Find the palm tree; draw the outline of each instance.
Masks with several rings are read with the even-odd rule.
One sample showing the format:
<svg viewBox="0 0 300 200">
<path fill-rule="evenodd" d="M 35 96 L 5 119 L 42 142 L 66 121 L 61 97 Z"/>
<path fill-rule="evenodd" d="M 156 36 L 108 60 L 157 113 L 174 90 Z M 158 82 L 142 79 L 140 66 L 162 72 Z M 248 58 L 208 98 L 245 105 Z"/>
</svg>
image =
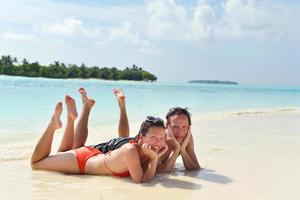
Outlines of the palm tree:
<svg viewBox="0 0 300 200">
<path fill-rule="evenodd" d="M 5 56 L 2 56 L 1 59 L 1 64 L 7 66 L 12 66 L 14 61 L 13 60 L 11 56 L 9 55 Z"/>
<path fill-rule="evenodd" d="M 30 63 L 27 61 L 28 60 L 24 58 L 22 61 L 22 65 L 28 65 Z"/>
<path fill-rule="evenodd" d="M 15 56 L 12 60 L 12 62 L 17 64 L 18 62 L 18 60 Z"/>
</svg>

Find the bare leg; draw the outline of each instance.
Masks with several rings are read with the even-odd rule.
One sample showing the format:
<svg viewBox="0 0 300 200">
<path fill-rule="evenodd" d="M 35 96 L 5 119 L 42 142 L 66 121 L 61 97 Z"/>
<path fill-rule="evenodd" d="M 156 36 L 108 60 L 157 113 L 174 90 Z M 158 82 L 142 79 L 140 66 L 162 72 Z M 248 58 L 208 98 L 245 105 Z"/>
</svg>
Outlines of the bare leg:
<svg viewBox="0 0 300 200">
<path fill-rule="evenodd" d="M 47 128 L 38 142 L 33 153 L 31 160 L 31 164 L 32 164 L 41 160 L 49 155 L 51 151 L 52 139 L 53 141 L 53 135 L 56 129 L 58 129 L 62 127 L 62 122 L 61 124 L 60 118 L 62 111 L 62 103 L 60 102 L 56 104 L 55 111 L 53 115 Z"/>
<path fill-rule="evenodd" d="M 120 89 L 113 89 L 113 93 L 114 93 L 117 99 L 119 105 L 120 111 L 119 125 L 118 130 L 119 137 L 129 137 L 129 126 L 128 119 L 126 111 L 126 105 L 124 92 Z"/>
<path fill-rule="evenodd" d="M 74 121 L 77 117 L 78 115 L 76 107 L 76 104 L 74 99 L 67 95 L 65 98 L 65 102 L 67 109 L 67 122 L 66 126 L 62 140 L 58 149 L 58 152 L 64 152 L 72 149 L 73 145 L 74 135 Z"/>
<path fill-rule="evenodd" d="M 89 99 L 85 90 L 83 89 L 85 88 L 80 88 L 79 90 L 82 100 L 82 111 L 80 115 L 79 120 L 76 127 L 75 132 L 74 138 L 73 149 L 79 148 L 85 144 L 88 134 L 88 120 L 91 108 L 92 108 L 95 103 L 96 102 L 92 99 Z"/>
</svg>

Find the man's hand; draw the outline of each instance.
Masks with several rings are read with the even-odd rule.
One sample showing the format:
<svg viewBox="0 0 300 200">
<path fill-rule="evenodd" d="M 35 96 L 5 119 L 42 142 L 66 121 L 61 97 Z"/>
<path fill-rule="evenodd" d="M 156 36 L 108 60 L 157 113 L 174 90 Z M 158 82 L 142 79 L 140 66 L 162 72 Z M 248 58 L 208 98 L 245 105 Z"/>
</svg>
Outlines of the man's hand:
<svg viewBox="0 0 300 200">
<path fill-rule="evenodd" d="M 181 145 L 180 153 L 182 157 L 183 163 L 184 165 L 187 170 L 191 170 L 200 169 L 200 165 L 199 164 L 194 150 L 194 146 L 193 139 L 191 131 L 191 126 L 189 126 L 188 132 L 186 137 Z"/>
<path fill-rule="evenodd" d="M 167 143 L 173 150 L 180 149 L 180 145 L 178 141 L 175 138 L 172 132 L 172 130 L 170 126 L 171 125 L 168 125 L 166 131 L 167 138 L 166 141 Z"/>
<path fill-rule="evenodd" d="M 182 144 L 181 143 L 180 152 L 187 150 L 186 149 L 186 148 L 190 141 L 191 135 L 191 126 L 189 126 L 188 132 Z"/>
<path fill-rule="evenodd" d="M 168 140 L 168 141 L 172 139 L 173 137 L 174 139 L 173 133 L 172 135 L 172 130 L 170 125 L 167 125 L 167 129 L 165 130 L 166 134 L 166 140 Z"/>
</svg>

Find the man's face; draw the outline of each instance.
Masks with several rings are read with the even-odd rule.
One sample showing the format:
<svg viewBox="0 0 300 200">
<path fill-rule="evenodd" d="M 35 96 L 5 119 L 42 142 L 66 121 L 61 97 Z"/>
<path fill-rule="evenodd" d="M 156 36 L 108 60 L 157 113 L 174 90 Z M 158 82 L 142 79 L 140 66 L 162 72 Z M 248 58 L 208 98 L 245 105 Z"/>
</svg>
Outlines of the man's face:
<svg viewBox="0 0 300 200">
<path fill-rule="evenodd" d="M 165 129 L 162 127 L 156 127 L 154 126 L 149 128 L 147 134 L 144 136 L 142 136 L 143 142 L 149 142 L 151 146 L 151 149 L 157 153 L 160 151 L 165 144 Z"/>
<path fill-rule="evenodd" d="M 188 132 L 189 125 L 188 118 L 186 115 L 174 115 L 169 118 L 169 122 L 172 130 L 172 132 L 176 140 L 181 144 L 182 144 Z"/>
</svg>

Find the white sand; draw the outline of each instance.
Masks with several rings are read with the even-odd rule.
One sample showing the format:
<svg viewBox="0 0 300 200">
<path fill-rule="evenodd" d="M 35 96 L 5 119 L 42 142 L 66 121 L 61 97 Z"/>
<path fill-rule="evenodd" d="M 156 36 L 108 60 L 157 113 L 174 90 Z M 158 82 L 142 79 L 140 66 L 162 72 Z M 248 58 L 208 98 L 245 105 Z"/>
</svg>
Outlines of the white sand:
<svg viewBox="0 0 300 200">
<path fill-rule="evenodd" d="M 37 139 L 22 143 L 21 147 L 17 144 L 1 143 L 0 180 L 0 199 L 111 199 L 202 199 L 242 199 L 257 200 L 300 199 L 300 112 L 285 113 L 264 114 L 233 116 L 222 119 L 193 119 L 193 132 L 197 153 L 200 163 L 205 169 L 200 171 L 190 172 L 184 172 L 181 159 L 177 160 L 176 169 L 170 174 L 159 174 L 151 183 L 143 184 L 134 184 L 130 179 L 105 176 L 76 176 L 50 172 L 32 171 L 29 166 L 29 156 Z M 89 143 L 100 142 L 110 137 L 106 129 L 99 141 L 99 135 L 89 137 Z M 11 158 L 5 155 L 5 151 L 19 153 Z M 56 145 L 59 137 L 55 141 Z"/>
</svg>

